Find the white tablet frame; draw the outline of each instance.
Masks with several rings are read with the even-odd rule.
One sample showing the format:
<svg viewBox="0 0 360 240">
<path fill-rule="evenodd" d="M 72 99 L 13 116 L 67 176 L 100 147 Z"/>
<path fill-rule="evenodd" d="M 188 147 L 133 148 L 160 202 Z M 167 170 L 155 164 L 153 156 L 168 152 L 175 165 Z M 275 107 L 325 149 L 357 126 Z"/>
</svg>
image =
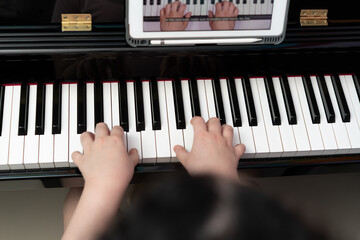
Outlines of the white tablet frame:
<svg viewBox="0 0 360 240">
<path fill-rule="evenodd" d="M 156 32 L 144 32 L 143 29 L 144 24 L 143 13 L 143 0 L 127 0 L 127 18 L 128 24 L 127 29 L 129 37 L 135 40 L 138 39 L 195 39 L 218 38 L 240 38 L 247 37 L 245 38 L 254 37 L 276 37 L 280 36 L 284 33 L 286 24 L 288 6 L 290 0 L 275 0 L 274 2 L 273 11 L 270 29 L 264 30 L 242 30 L 220 31 L 186 31 Z"/>
</svg>

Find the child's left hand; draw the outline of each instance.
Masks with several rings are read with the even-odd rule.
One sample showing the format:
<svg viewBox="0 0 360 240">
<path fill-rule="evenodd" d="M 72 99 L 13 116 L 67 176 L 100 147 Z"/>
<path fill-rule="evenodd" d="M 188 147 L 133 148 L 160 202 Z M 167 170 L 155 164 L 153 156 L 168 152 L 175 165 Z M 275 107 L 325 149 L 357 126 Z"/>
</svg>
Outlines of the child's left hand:
<svg viewBox="0 0 360 240">
<path fill-rule="evenodd" d="M 95 134 L 88 132 L 81 134 L 81 141 L 84 153 L 76 152 L 72 153 L 72 158 L 75 164 L 77 165 L 83 176 L 85 181 L 85 185 L 89 185 L 98 187 L 121 188 L 128 185 L 133 175 L 135 166 L 139 160 L 139 156 L 136 149 L 131 149 L 128 155 L 124 142 L 124 132 L 122 128 L 118 126 L 114 127 L 110 133 L 109 129 L 105 123 L 100 123 L 96 125 Z"/>
</svg>

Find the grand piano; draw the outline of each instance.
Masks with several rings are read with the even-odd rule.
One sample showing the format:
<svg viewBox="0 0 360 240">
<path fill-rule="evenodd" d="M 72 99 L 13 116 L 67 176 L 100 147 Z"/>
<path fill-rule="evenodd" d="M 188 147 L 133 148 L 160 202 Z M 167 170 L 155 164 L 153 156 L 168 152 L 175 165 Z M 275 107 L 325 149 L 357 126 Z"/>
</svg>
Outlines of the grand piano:
<svg viewBox="0 0 360 240">
<path fill-rule="evenodd" d="M 124 1 L 68 1 L 64 0 L 0 1 L 0 187 L 16 182 L 23 185 L 36 179 L 45 187 L 73 186 L 80 183 L 81 175 L 69 156 L 75 150 L 81 150 L 79 135 L 85 131 L 93 131 L 97 122 L 105 122 L 110 127 L 120 124 L 126 131 L 125 141 L 128 148 L 137 147 L 142 160 L 136 168 L 134 181 L 140 180 L 147 175 L 152 174 L 184 172 L 171 149 L 174 144 L 181 144 L 190 150 L 192 142 L 192 131 L 189 122 L 193 116 L 202 116 L 205 120 L 214 117 L 234 127 L 234 144 L 242 142 L 247 146 L 247 152 L 239 164 L 239 170 L 249 171 L 259 176 L 272 176 L 359 171 L 360 161 L 360 79 L 358 62 L 360 45 L 360 24 L 355 1 L 345 1 L 341 4 L 329 1 L 291 1 L 285 40 L 280 45 L 263 45 L 160 47 L 129 47 L 126 41 Z M 72 14 L 85 13 L 91 15 L 90 31 L 63 31 L 61 13 Z M 303 9 L 328 9 L 327 19 L 301 19 L 300 14 Z M 144 7 L 160 2 L 144 0 Z M 267 4 L 271 1 L 251 1 L 251 4 Z M 195 9 L 202 1 L 191 1 Z"/>
</svg>

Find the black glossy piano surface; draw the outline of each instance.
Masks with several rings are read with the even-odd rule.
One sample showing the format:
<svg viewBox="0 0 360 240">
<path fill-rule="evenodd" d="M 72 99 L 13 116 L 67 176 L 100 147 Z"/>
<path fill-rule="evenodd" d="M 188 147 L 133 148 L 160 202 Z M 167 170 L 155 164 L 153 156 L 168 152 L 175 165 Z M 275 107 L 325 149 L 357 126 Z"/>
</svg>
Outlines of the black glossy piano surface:
<svg viewBox="0 0 360 240">
<path fill-rule="evenodd" d="M 95 6 L 72 6 L 74 9 L 66 9 L 63 1 L 52 1 L 36 0 L 30 4 L 24 0 L 5 5 L 4 1 L 0 1 L 0 81 L 3 86 L 18 86 L 22 89 L 28 89 L 35 83 L 38 87 L 38 92 L 42 91 L 40 86 L 45 86 L 49 83 L 58 86 L 77 83 L 99 85 L 114 82 L 118 84 L 141 80 L 210 79 L 224 79 L 284 78 L 290 80 L 297 77 L 304 78 L 307 98 L 315 100 L 308 88 L 311 77 L 329 78 L 333 84 L 339 83 L 337 79 L 354 78 L 351 92 L 359 91 L 358 74 L 360 70 L 358 63 L 360 44 L 360 22 L 357 15 L 355 1 L 349 1 L 341 6 L 327 1 L 291 1 L 285 42 L 277 45 L 229 46 L 148 47 L 130 48 L 125 41 L 124 12 L 124 1 L 104 1 L 93 12 L 93 31 L 62 33 L 59 21 L 59 13 L 65 11 L 69 13 L 91 11 Z M 258 175 L 269 176 L 330 172 L 359 171 L 360 155 L 355 153 L 345 153 L 338 151 L 337 154 L 273 158 L 252 158 L 240 160 L 239 169 L 256 170 Z M 0 171 L 0 180 L 23 179 L 42 179 L 45 186 L 59 186 L 58 180 L 63 178 L 82 177 L 76 167 L 42 167 L 37 168 L 25 169 L 4 169 Z M 329 9 L 329 25 L 325 27 L 300 27 L 299 22 L 300 10 L 310 8 Z M 136 168 L 136 174 L 182 171 L 181 166 L 177 162 L 159 163 L 140 163 Z M 339 121 L 346 122 L 346 111 L 342 112 L 340 105 L 347 100 L 342 96 L 343 101 L 332 102 L 336 108 L 334 113 Z M 23 91 L 20 101 L 20 109 L 27 109 L 28 95 Z M 43 132 L 40 117 L 35 129 L 39 135 Z M 318 121 L 316 114 L 320 110 L 310 109 L 314 122 Z M 328 122 L 332 118 L 330 109 L 324 111 Z M 27 122 L 22 116 L 19 125 L 28 127 Z M 349 104 L 353 111 L 360 111 L 356 107 L 359 103 Z M 360 119 L 355 118 L 357 114 L 352 114 L 350 119 L 355 119 L 360 125 Z M 0 102 L 4 94 L 0 88 Z M 319 85 L 326 80 L 315 80 Z M 0 105 L 0 116 L 4 109 Z M 28 133 L 22 128 L 24 136 Z M 19 158 L 19 164 L 25 166 Z M 41 100 L 41 93 L 36 97 Z M 276 119 L 271 119 L 275 126 Z"/>
</svg>

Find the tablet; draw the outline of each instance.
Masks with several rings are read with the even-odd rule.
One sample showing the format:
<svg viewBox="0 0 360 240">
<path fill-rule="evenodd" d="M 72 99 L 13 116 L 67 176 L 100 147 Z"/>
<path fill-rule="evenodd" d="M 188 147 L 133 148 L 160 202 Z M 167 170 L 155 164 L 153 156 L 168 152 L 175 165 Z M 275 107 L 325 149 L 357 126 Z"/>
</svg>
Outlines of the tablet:
<svg viewBox="0 0 360 240">
<path fill-rule="evenodd" d="M 175 0 L 127 0 L 127 41 L 132 46 L 156 46 L 187 45 L 214 44 L 220 45 L 231 44 L 278 44 L 284 39 L 285 35 L 287 15 L 289 0 Z"/>
</svg>

